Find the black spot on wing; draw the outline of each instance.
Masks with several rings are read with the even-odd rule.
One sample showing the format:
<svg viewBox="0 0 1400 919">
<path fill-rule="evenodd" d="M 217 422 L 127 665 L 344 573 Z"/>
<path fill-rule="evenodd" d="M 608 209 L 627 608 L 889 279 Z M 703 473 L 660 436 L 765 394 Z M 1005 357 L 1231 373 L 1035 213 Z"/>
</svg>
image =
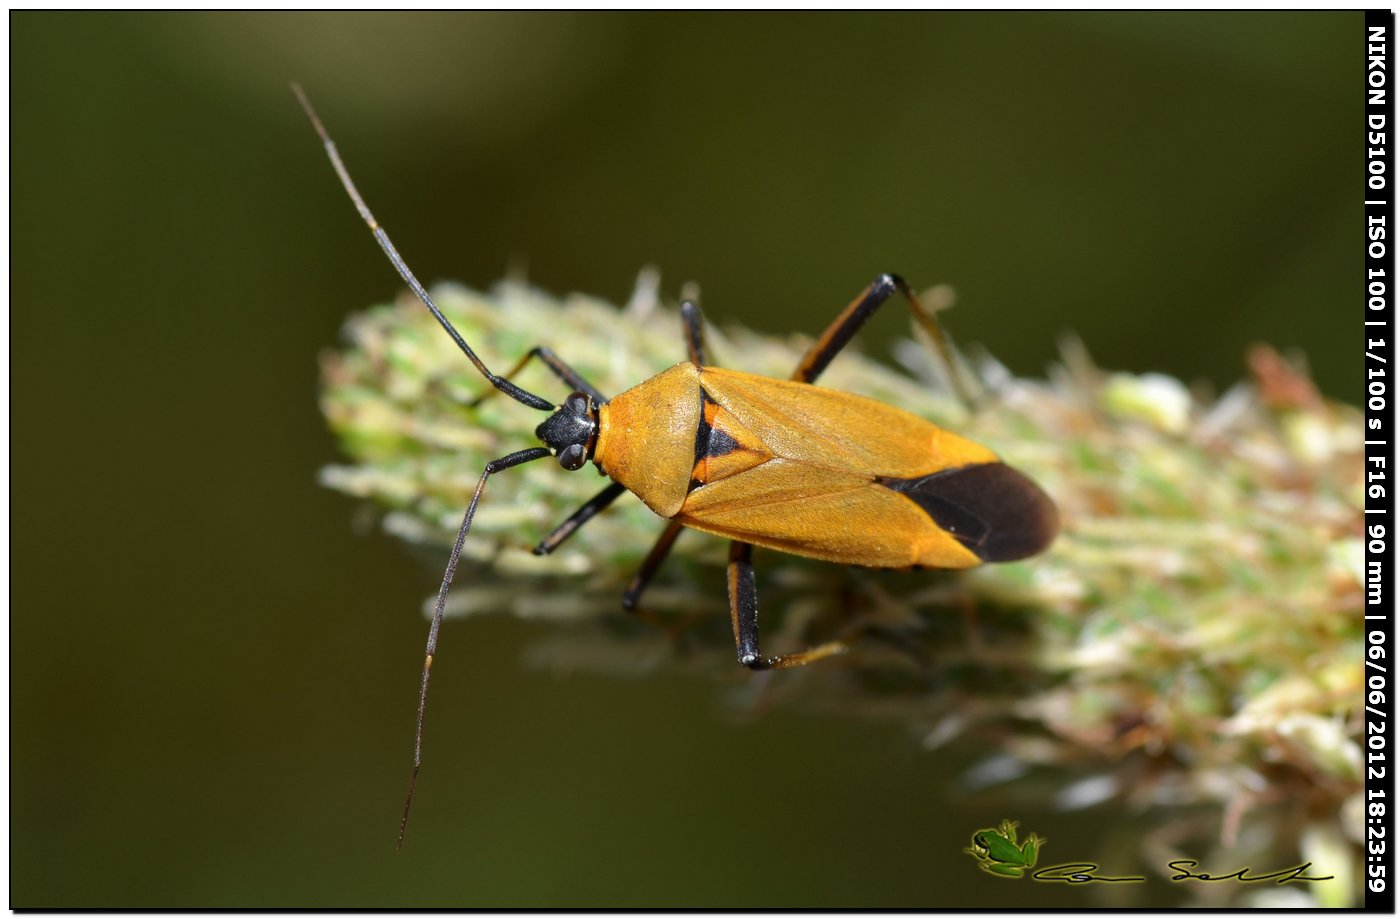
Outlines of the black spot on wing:
<svg viewBox="0 0 1400 919">
<path fill-rule="evenodd" d="M 911 479 L 878 478 L 877 483 L 907 496 L 921 507 L 939 527 L 946 531 L 985 562 L 1013 561 L 1034 555 L 1044 550 L 1053 540 L 1059 529 L 1058 513 L 1051 499 L 1028 477 L 1003 463 L 996 462 L 958 467 Z"/>
<path fill-rule="evenodd" d="M 706 457 L 721 457 L 737 450 L 740 444 L 724 431 L 711 428 L 709 438 L 708 447 L 705 454 Z"/>
<path fill-rule="evenodd" d="M 709 442 L 713 430 L 705 416 L 704 408 L 707 400 L 702 391 L 701 404 L 694 448 L 693 468 L 697 466 L 708 456 Z"/>
<path fill-rule="evenodd" d="M 705 407 L 713 402 L 702 389 L 701 398 L 701 408 L 694 449 L 694 465 L 698 466 L 702 460 L 711 457 L 721 457 L 739 448 L 738 442 L 726 432 L 713 428 L 706 418 Z"/>
</svg>

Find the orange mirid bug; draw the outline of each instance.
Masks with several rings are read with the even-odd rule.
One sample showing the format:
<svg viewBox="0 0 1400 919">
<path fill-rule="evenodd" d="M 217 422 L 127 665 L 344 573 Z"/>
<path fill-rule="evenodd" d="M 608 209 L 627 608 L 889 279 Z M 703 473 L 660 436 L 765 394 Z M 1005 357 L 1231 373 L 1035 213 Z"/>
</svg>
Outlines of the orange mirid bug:
<svg viewBox="0 0 1400 919">
<path fill-rule="evenodd" d="M 544 446 L 521 450 L 487 463 L 465 512 L 440 586 L 429 632 L 419 692 L 413 768 L 399 836 L 400 846 L 422 758 L 423 721 L 429 682 L 447 595 L 486 481 L 505 469 L 552 455 L 565 470 L 578 470 L 591 461 L 611 482 L 542 540 L 534 552 L 547 555 L 627 490 L 669 522 L 624 594 L 623 606 L 632 610 L 684 526 L 731 540 L 727 577 L 730 610 L 739 663 L 754 670 L 795 667 L 841 652 L 845 647 L 835 641 L 794 654 L 766 657 L 760 649 L 752 547 L 760 546 L 814 559 L 875 568 L 961 568 L 1025 558 L 1046 549 L 1058 531 L 1058 512 L 1049 497 L 1027 476 L 1002 463 L 992 451 L 902 410 L 862 396 L 816 387 L 815 380 L 878 308 L 898 292 L 936 344 L 957 383 L 951 351 L 935 319 L 900 277 L 884 273 L 863 290 L 812 345 L 787 381 L 708 366 L 699 307 L 682 302 L 681 317 L 688 359 L 609 399 L 545 346 L 531 349 L 504 375 L 493 374 L 438 308 L 400 256 L 356 189 L 333 143 L 299 85 L 293 90 L 318 134 L 344 188 L 396 270 L 494 390 L 550 415 L 534 431 Z M 559 405 L 524 390 L 509 379 L 536 358 L 573 391 Z"/>
</svg>

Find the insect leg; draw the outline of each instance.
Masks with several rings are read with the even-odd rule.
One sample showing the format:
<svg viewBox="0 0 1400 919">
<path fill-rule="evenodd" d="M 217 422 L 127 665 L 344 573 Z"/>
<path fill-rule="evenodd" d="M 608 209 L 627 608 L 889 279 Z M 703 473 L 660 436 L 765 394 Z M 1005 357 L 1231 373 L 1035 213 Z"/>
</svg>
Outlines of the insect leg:
<svg viewBox="0 0 1400 919">
<path fill-rule="evenodd" d="M 535 555 L 546 555 L 551 553 L 585 523 L 598 513 L 607 507 L 627 489 L 619 483 L 613 482 L 577 510 L 538 544 L 533 551 Z"/>
<path fill-rule="evenodd" d="M 790 378 L 799 382 L 812 383 L 882 304 L 897 292 L 906 300 L 916 320 L 929 336 L 948 372 L 949 379 L 958 397 L 967 405 L 975 404 L 970 389 L 961 374 L 948 340 L 934 314 L 919 301 L 905 280 L 897 275 L 887 273 L 879 276 L 848 305 L 813 344 Z"/>
<path fill-rule="evenodd" d="M 632 612 L 636 610 L 639 598 L 666 559 L 683 527 L 677 521 L 670 521 L 653 546 L 623 595 L 622 604 L 627 611 Z"/>
<path fill-rule="evenodd" d="M 782 669 L 801 666 L 831 656 L 843 653 L 848 649 L 841 642 L 829 642 L 802 652 L 770 658 L 764 658 L 760 651 L 758 634 L 756 579 L 751 561 L 753 546 L 735 540 L 731 544 L 728 571 L 729 599 L 738 660 L 745 667 L 755 670 Z"/>
<path fill-rule="evenodd" d="M 689 359 L 691 363 L 698 367 L 705 366 L 705 355 L 703 331 L 703 317 L 699 307 L 693 302 L 685 299 L 680 306 Z"/>
<path fill-rule="evenodd" d="M 590 396 L 596 404 L 602 404 L 608 401 L 603 395 L 577 372 L 555 355 L 548 347 L 539 346 L 531 349 L 509 370 L 501 378 L 508 380 L 520 372 L 532 358 L 538 358 L 561 380 L 574 389 Z M 467 403 L 467 407 L 476 407 L 499 390 L 491 389 Z"/>
<path fill-rule="evenodd" d="M 421 767 L 424 716 L 431 673 L 448 593 L 455 574 L 459 558 L 487 480 L 490 476 L 505 469 L 552 455 L 547 448 L 540 447 L 520 451 L 489 462 L 482 473 L 466 511 L 450 554 L 435 605 L 426 646 L 417 713 L 413 768 L 401 823 L 397 845 L 401 849 L 417 778 Z"/>
</svg>

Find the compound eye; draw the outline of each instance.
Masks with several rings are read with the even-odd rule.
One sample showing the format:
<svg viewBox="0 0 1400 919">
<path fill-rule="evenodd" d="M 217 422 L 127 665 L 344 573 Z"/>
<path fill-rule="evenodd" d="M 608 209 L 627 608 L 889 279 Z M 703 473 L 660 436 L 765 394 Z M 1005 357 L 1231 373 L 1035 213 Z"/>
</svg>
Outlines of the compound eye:
<svg viewBox="0 0 1400 919">
<path fill-rule="evenodd" d="M 566 398 L 565 407 L 572 412 L 576 414 L 587 414 L 589 407 L 589 397 L 585 394 L 581 392 L 575 391 Z"/>
<path fill-rule="evenodd" d="M 571 444 L 563 449 L 558 455 L 559 464 L 566 470 L 574 471 L 579 469 L 584 465 L 586 460 L 584 447 L 579 444 Z"/>
</svg>

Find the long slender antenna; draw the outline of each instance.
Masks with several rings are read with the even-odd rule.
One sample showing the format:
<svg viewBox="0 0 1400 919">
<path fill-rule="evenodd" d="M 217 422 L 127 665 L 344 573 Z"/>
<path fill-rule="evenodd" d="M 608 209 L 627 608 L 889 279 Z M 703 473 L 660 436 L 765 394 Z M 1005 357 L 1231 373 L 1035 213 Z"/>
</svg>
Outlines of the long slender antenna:
<svg viewBox="0 0 1400 919">
<path fill-rule="evenodd" d="M 424 727 L 424 716 L 431 672 L 448 593 L 453 580 L 462 549 L 487 480 L 492 475 L 505 469 L 551 455 L 548 448 L 538 447 L 520 451 L 488 463 L 481 476 L 471 499 L 452 549 L 436 601 L 426 646 L 417 713 L 413 766 L 398 837 L 396 848 L 401 849 L 421 763 Z"/>
<path fill-rule="evenodd" d="M 435 304 L 424 287 L 413 274 L 369 209 L 353 182 L 339 155 L 335 144 L 328 134 L 300 85 L 293 81 L 291 88 L 324 145 L 325 151 L 345 190 L 381 248 L 402 278 L 424 304 L 447 333 L 479 371 L 494 387 L 522 404 L 544 411 L 552 411 L 558 408 L 554 404 L 517 386 L 508 380 L 492 373 Z"/>
<path fill-rule="evenodd" d="M 426 290 L 408 267 L 362 198 L 341 159 L 336 148 L 300 85 L 293 81 L 291 88 L 322 142 L 328 157 L 350 199 L 395 269 L 475 367 L 495 388 L 521 403 L 540 410 L 553 411 L 557 408 L 554 404 L 515 385 L 507 379 L 492 373 L 435 304 Z M 401 850 L 422 760 L 425 710 L 431 674 L 447 598 L 467 536 L 488 477 L 502 470 L 551 455 L 550 448 L 538 447 L 516 452 L 488 463 L 478 482 L 453 545 L 436 600 L 427 641 L 417 709 L 413 765 L 396 847 Z"/>
</svg>

